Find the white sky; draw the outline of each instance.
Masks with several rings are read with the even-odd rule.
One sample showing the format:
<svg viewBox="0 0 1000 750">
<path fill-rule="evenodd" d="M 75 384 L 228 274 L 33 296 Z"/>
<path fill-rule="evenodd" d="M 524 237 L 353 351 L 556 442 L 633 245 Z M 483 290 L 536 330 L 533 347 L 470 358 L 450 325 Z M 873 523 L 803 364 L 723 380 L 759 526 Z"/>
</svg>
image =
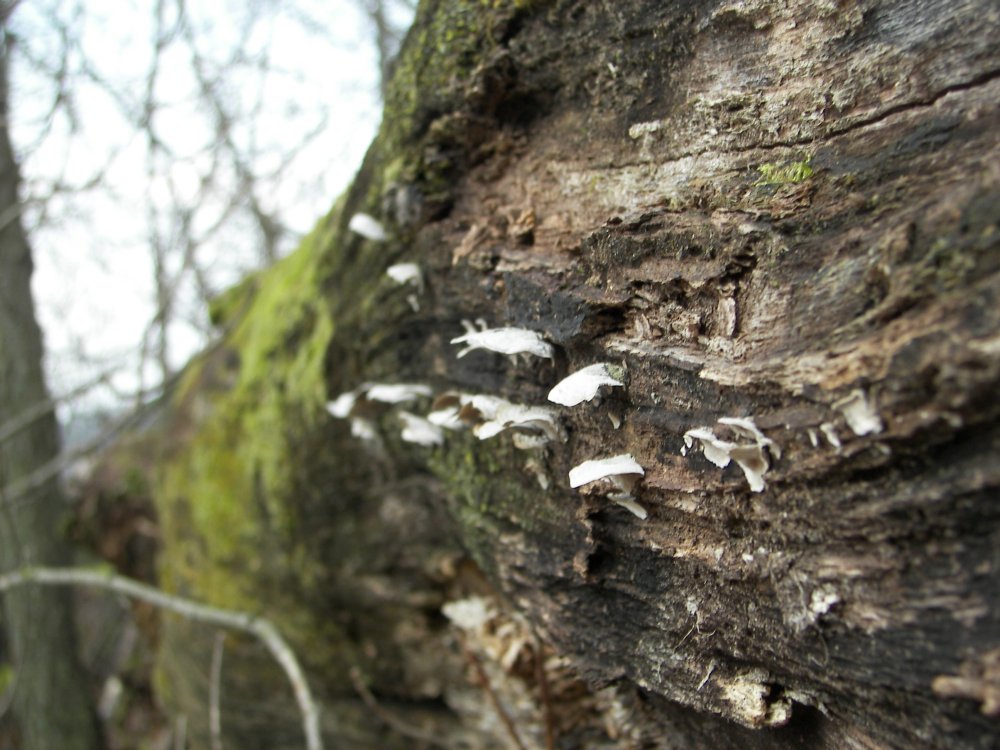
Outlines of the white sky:
<svg viewBox="0 0 1000 750">
<path fill-rule="evenodd" d="M 31 234 L 36 266 L 34 285 L 38 313 L 46 338 L 50 391 L 63 394 L 110 365 L 122 368 L 114 381 L 121 390 L 133 390 L 138 382 L 136 349 L 153 310 L 153 275 L 148 246 L 148 195 L 163 203 L 172 189 L 189 200 L 197 194 L 199 174 L 208 169 L 207 156 L 193 156 L 205 140 L 206 114 L 192 99 L 194 79 L 182 44 L 163 55 L 156 99 L 170 103 L 154 122 L 158 132 L 184 160 L 162 171 L 160 178 L 148 179 L 146 141 L 122 118 L 120 105 L 94 85 L 74 85 L 76 124 L 61 116 L 52 121 L 48 136 L 39 140 L 53 95 L 51 81 L 24 63 L 14 66 L 12 86 L 13 136 L 21 158 L 26 193 L 38 195 L 56 178 L 75 185 L 87 181 L 114 155 L 100 190 L 54 199 L 47 210 L 52 221 Z M 259 172 L 276 166 L 290 145 L 296 147 L 327 118 L 320 133 L 285 170 L 268 181 L 260 200 L 299 235 L 306 233 L 351 181 L 382 115 L 376 95 L 377 65 L 368 27 L 350 0 L 279 0 L 255 28 L 248 41 L 250 50 L 270 49 L 268 67 L 276 73 L 262 79 L 254 73 L 230 77 L 221 97 L 235 108 L 261 103 L 252 128 L 238 123 L 231 136 L 243 149 L 253 148 Z M 45 12 L 46 4 L 80 36 L 80 50 L 70 61 L 70 68 L 79 72 L 83 59 L 116 88 L 130 93 L 136 106 L 141 102 L 152 49 L 153 1 L 93 0 L 84 3 L 85 15 L 75 16 L 71 1 L 46 0 L 20 4 L 15 26 L 37 63 L 57 66 L 61 42 Z M 218 0 L 208 3 L 187 3 L 206 61 L 223 66 L 253 3 Z M 209 275 L 213 288 L 222 290 L 255 264 L 252 241 L 236 221 L 213 238 Z M 195 327 L 179 325 L 172 329 L 171 361 L 177 367 L 206 343 Z M 196 205 L 195 227 L 214 221 L 221 198 L 208 198 Z M 314 20 L 321 33 L 312 33 L 287 10 L 293 6 Z M 205 312 L 192 304 L 185 314 L 201 323 Z M 31 211 L 26 215 L 29 231 L 37 218 Z M 181 297 L 194 300 L 194 291 L 182 289 Z"/>
</svg>

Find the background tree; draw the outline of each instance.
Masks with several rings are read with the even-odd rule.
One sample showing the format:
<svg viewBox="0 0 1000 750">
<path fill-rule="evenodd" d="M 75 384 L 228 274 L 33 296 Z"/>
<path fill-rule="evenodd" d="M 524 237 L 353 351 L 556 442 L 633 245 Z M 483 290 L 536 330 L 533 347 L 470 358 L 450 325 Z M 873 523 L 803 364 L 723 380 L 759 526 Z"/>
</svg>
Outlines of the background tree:
<svg viewBox="0 0 1000 750">
<path fill-rule="evenodd" d="M 101 746 L 97 721 L 91 705 L 91 686 L 80 668 L 70 600 L 66 591 L 28 589 L 3 596 L 3 622 L 15 672 L 13 685 L 7 685 L 24 747 L 57 747 L 93 750 Z M 22 224 L 19 173 L 10 140 L 8 70 L 12 42 L 8 26 L 13 4 L 0 5 L 0 218 L 0 414 L 5 418 L 48 399 L 42 367 L 42 337 L 35 318 L 31 289 L 32 257 Z M 12 500 L 4 490 L 52 460 L 60 448 L 54 415 L 50 410 L 0 441 L 0 565 L 5 570 L 24 563 L 58 565 L 69 561 L 61 534 L 65 519 L 66 503 L 55 475 Z"/>
<path fill-rule="evenodd" d="M 300 35 L 303 55 L 317 41 L 324 50 L 346 43 L 329 30 L 334 26 L 308 4 L 240 3 L 216 15 L 165 0 L 149 8 L 118 8 L 112 18 L 78 1 L 3 5 L 3 265 L 0 269 L 4 309 L 0 356 L 3 374 L 0 408 L 0 497 L 3 501 L 2 566 L 5 571 L 26 564 L 66 564 L 72 559 L 63 535 L 67 505 L 58 483 L 76 453 L 60 453 L 54 412 L 99 387 L 110 388 L 117 402 L 146 403 L 169 381 L 184 351 L 175 341 L 187 337 L 187 348 L 205 343 L 209 334 L 207 301 L 239 276 L 272 263 L 299 239 L 294 203 L 307 188 L 324 195 L 323 159 L 317 157 L 316 138 L 331 130 L 330 118 L 349 119 L 328 89 L 309 91 L 303 77 L 288 65 L 288 36 Z M 13 699 L 25 747 L 95 747 L 99 737 L 90 699 L 95 687 L 79 669 L 72 615 L 65 591 L 24 591 L 5 596 L 7 639 L 15 677 L 3 683 L 3 718 L 8 697 Z M 72 313 L 57 317 L 59 347 L 48 359 L 59 377 L 61 398 L 48 398 L 42 374 L 42 345 L 29 286 L 33 265 L 23 221 L 43 248 L 43 262 L 80 267 L 92 242 L 94 263 L 135 269 L 147 258 L 153 309 L 138 341 L 115 341 L 112 357 Z M 145 284 L 123 271 L 108 318 L 136 317 L 134 304 L 120 304 Z M 379 54 L 390 56 L 404 15 L 379 12 Z M 370 87 L 356 68 L 332 90 Z M 20 190 L 16 152 L 29 163 L 27 186 Z M 108 394 L 84 401 L 83 411 L 108 407 Z M 77 275 L 74 296 L 96 295 Z M 83 446 L 87 450 L 108 443 L 106 435 Z M 303 177 L 301 163 L 311 160 L 314 173 Z M 66 708 L 57 717 L 52 705 Z"/>
</svg>

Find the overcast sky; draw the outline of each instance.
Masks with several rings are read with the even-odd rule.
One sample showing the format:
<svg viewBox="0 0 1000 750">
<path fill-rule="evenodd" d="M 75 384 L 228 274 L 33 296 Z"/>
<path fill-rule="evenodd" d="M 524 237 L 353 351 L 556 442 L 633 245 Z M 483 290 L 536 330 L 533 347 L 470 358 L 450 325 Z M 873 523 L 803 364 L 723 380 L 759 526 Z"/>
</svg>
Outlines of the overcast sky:
<svg viewBox="0 0 1000 750">
<path fill-rule="evenodd" d="M 38 73 L 39 61 L 56 69 L 62 40 L 45 12 L 56 13 L 80 39 L 71 70 L 87 65 L 116 87 L 141 93 L 152 52 L 153 2 L 87 2 L 83 16 L 72 2 L 41 0 L 20 5 L 14 21 L 24 55 L 13 71 L 11 107 L 15 145 L 20 154 L 26 194 L 42 194 L 54 179 L 80 185 L 110 163 L 100 189 L 53 201 L 47 208 L 51 221 L 30 234 L 36 262 L 34 285 L 38 314 L 46 336 L 51 391 L 64 394 L 105 366 L 121 366 L 116 385 L 125 390 L 137 384 L 135 351 L 152 310 L 153 275 L 148 244 L 146 196 L 168 195 L 168 179 L 149 180 L 144 137 L 136 134 L 121 113 L 121 104 L 95 86 L 82 81 L 73 85 L 74 116 L 46 120 L 54 95 L 51 76 Z M 252 50 L 269 49 L 270 74 L 261 78 L 249 71 L 233 77 L 225 95 L 234 107 L 259 105 L 253 129 L 237 129 L 234 137 L 251 139 L 262 171 L 275 166 L 289 144 L 302 144 L 321 122 L 322 129 L 297 158 L 271 180 L 263 198 L 297 234 L 305 234 L 349 184 L 376 129 L 381 114 L 377 94 L 377 65 L 369 28 L 351 0 L 300 0 L 269 5 L 279 9 L 249 37 Z M 182 46 L 163 54 L 156 98 L 168 104 L 157 116 L 157 129 L 183 157 L 166 171 L 173 190 L 194 195 L 205 166 L 195 155 L 204 140 L 204 115 L 193 102 L 194 79 Z M 223 64 L 252 3 L 222 0 L 209 3 L 188 3 L 203 54 Z M 211 283 L 220 289 L 234 282 L 255 262 L 238 222 L 217 238 L 210 266 Z M 195 327 L 179 326 L 173 333 L 172 364 L 179 366 L 206 342 Z M 39 217 L 31 210 L 26 217 L 30 231 Z M 200 308 L 185 311 L 194 318 L 205 313 Z"/>
</svg>

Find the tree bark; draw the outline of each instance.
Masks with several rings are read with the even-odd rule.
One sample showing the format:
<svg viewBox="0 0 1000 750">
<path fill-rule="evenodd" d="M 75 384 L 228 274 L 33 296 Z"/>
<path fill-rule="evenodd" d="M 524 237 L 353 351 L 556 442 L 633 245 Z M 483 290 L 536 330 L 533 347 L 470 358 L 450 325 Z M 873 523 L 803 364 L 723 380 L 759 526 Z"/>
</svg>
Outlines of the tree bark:
<svg viewBox="0 0 1000 750">
<path fill-rule="evenodd" d="M 997 11 L 990 2 L 568 2 L 422 3 L 388 93 L 385 121 L 352 190 L 293 259 L 243 295 L 228 338 L 192 368 L 191 386 L 176 398 L 174 482 L 160 487 L 167 561 L 179 584 L 208 587 L 207 570 L 223 571 L 265 601 L 270 585 L 239 571 L 251 553 L 233 544 L 225 555 L 207 549 L 214 530 L 198 518 L 226 483 L 259 525 L 245 531 L 260 556 L 299 544 L 324 573 L 304 583 L 296 605 L 315 614 L 310 596 L 342 601 L 336 642 L 376 696 L 442 702 L 460 722 L 437 718 L 440 737 L 470 727 L 498 690 L 529 745 L 552 735 L 567 747 L 992 747 L 997 733 L 998 541 L 1000 318 L 997 305 L 1000 207 Z M 485 440 L 457 431 L 431 449 L 401 441 L 398 411 L 361 398 L 350 415 L 378 428 L 367 441 L 351 437 L 346 423 L 319 419 L 314 350 L 323 350 L 322 386 L 330 398 L 372 382 L 429 383 L 436 394 L 484 394 L 539 407 L 557 381 L 586 365 L 609 362 L 625 383 L 578 407 L 555 409 L 551 442 L 521 451 L 512 442 L 538 441 L 537 422 Z M 538 331 L 554 348 L 552 358 L 509 358 L 480 350 L 455 359 L 463 319 Z M 610 486 L 569 487 L 568 471 L 584 460 L 630 453 L 645 469 L 634 500 L 647 515 L 643 520 L 608 497 Z M 400 290 L 384 274 L 391 263 L 419 263 L 425 288 Z M 346 231 L 357 212 L 379 216 L 390 238 L 381 244 Z M 468 690 L 466 651 L 494 667 L 495 689 Z M 501 721 L 479 735 L 481 747 L 514 742 Z M 350 696 L 350 687 L 319 656 L 331 695 Z M 435 533 L 445 517 L 473 567 Z M 265 425 L 270 442 L 264 450 L 248 433 Z M 435 551 L 450 563 L 432 571 Z M 428 674 L 429 656 L 446 665 Z"/>
<path fill-rule="evenodd" d="M 99 729 L 90 701 L 90 684 L 79 663 L 72 610 L 66 590 L 24 590 L 4 594 L 4 624 L 15 674 L 13 710 L 24 748 L 75 748 L 89 750 L 101 747 Z M 18 193 L 19 175 L 6 124 L 9 112 L 7 68 L 10 39 L 0 41 L 0 218 L 0 422 L 16 418 L 21 411 L 48 400 L 42 368 L 42 339 L 35 317 L 30 285 L 32 266 L 30 249 L 22 227 Z M 66 505 L 56 477 L 51 479 L 8 502 L 1 490 L 28 476 L 57 456 L 59 450 L 57 428 L 52 410 L 47 410 L 0 443 L 0 566 L 4 571 L 27 564 L 59 565 L 67 561 L 67 546 L 62 534 Z M 4 34 L 8 10 L 3 8 Z"/>
</svg>

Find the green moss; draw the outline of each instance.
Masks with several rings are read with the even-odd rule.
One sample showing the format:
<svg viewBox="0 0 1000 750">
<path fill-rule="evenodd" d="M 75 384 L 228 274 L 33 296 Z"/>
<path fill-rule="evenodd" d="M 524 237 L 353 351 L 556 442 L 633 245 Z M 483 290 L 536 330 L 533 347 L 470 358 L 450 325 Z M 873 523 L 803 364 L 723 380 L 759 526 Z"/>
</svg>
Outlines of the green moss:
<svg viewBox="0 0 1000 750">
<path fill-rule="evenodd" d="M 811 163 L 811 159 L 807 159 L 801 161 L 784 164 L 768 163 L 760 165 L 758 169 L 760 177 L 754 185 L 758 186 L 798 184 L 810 178 L 814 173 Z"/>
<path fill-rule="evenodd" d="M 294 607 L 282 607 L 282 582 L 293 581 L 301 587 L 316 577 L 309 560 L 290 541 L 296 525 L 295 507 L 290 500 L 295 451 L 316 433 L 325 401 L 324 356 L 335 327 L 318 281 L 323 252 L 332 239 L 318 228 L 294 254 L 260 276 L 258 290 L 222 346 L 209 352 L 189 367 L 176 391 L 174 437 L 186 440 L 166 461 L 154 485 L 164 538 L 162 580 L 167 587 L 220 606 L 258 611 L 262 601 L 269 601 L 284 629 L 304 634 L 313 628 Z M 227 351 L 238 351 L 238 370 L 229 380 L 217 377 Z"/>
<path fill-rule="evenodd" d="M 573 512 L 573 506 L 562 501 L 561 493 L 542 490 L 534 476 L 523 467 L 530 454 L 515 449 L 507 436 L 481 441 L 467 433 L 450 436 L 447 446 L 435 452 L 429 462 L 430 468 L 445 485 L 452 500 L 451 513 L 461 529 L 461 538 L 479 564 L 488 570 L 495 555 L 496 539 L 508 529 L 518 529 L 534 535 L 544 535 L 546 528 L 559 528 Z"/>
<path fill-rule="evenodd" d="M 256 290 L 258 282 L 258 274 L 251 274 L 237 284 L 213 298 L 209 304 L 209 317 L 213 326 L 220 327 L 228 325 L 236 319 L 240 314 L 246 310 Z"/>
<path fill-rule="evenodd" d="M 433 0 L 422 3 L 387 96 L 387 117 L 348 196 L 322 221 L 294 254 L 219 297 L 212 305 L 212 321 L 226 329 L 221 342 L 189 365 L 172 394 L 172 421 L 160 469 L 151 484 L 160 515 L 163 546 L 161 581 L 165 588 L 223 607 L 259 612 L 271 619 L 329 688 L 345 682 L 358 647 L 342 630 L 343 615 L 329 616 L 339 559 L 352 559 L 359 535 L 351 530 L 362 521 L 357 506 L 368 492 L 360 449 L 344 443 L 344 427 L 332 424 L 324 408 L 329 392 L 401 370 L 392 348 L 384 345 L 398 315 L 410 313 L 404 303 L 386 304 L 384 271 L 398 249 L 394 242 L 374 244 L 344 230 L 351 214 L 363 210 L 378 215 L 389 182 L 417 182 L 425 202 L 453 189 L 452 173 L 467 135 L 463 112 L 476 110 L 469 102 L 478 64 L 489 57 L 509 20 L 535 3 L 488 0 Z M 485 447 L 460 442 L 440 456 L 440 471 L 461 500 L 460 517 L 483 534 L 495 533 L 509 518 L 541 526 L 555 509 L 544 503 L 528 506 L 527 499 L 541 494 L 530 476 L 506 474 L 504 468 L 524 458 L 492 455 L 500 441 Z M 165 632 L 164 659 L 172 660 L 171 650 L 193 651 L 189 627 L 176 623 Z M 174 682 L 178 703 L 184 693 L 197 705 L 186 671 L 163 669 L 161 689 Z M 340 546 L 329 552 L 317 549 L 317 539 Z M 320 533 L 304 524 L 330 524 Z"/>
</svg>

